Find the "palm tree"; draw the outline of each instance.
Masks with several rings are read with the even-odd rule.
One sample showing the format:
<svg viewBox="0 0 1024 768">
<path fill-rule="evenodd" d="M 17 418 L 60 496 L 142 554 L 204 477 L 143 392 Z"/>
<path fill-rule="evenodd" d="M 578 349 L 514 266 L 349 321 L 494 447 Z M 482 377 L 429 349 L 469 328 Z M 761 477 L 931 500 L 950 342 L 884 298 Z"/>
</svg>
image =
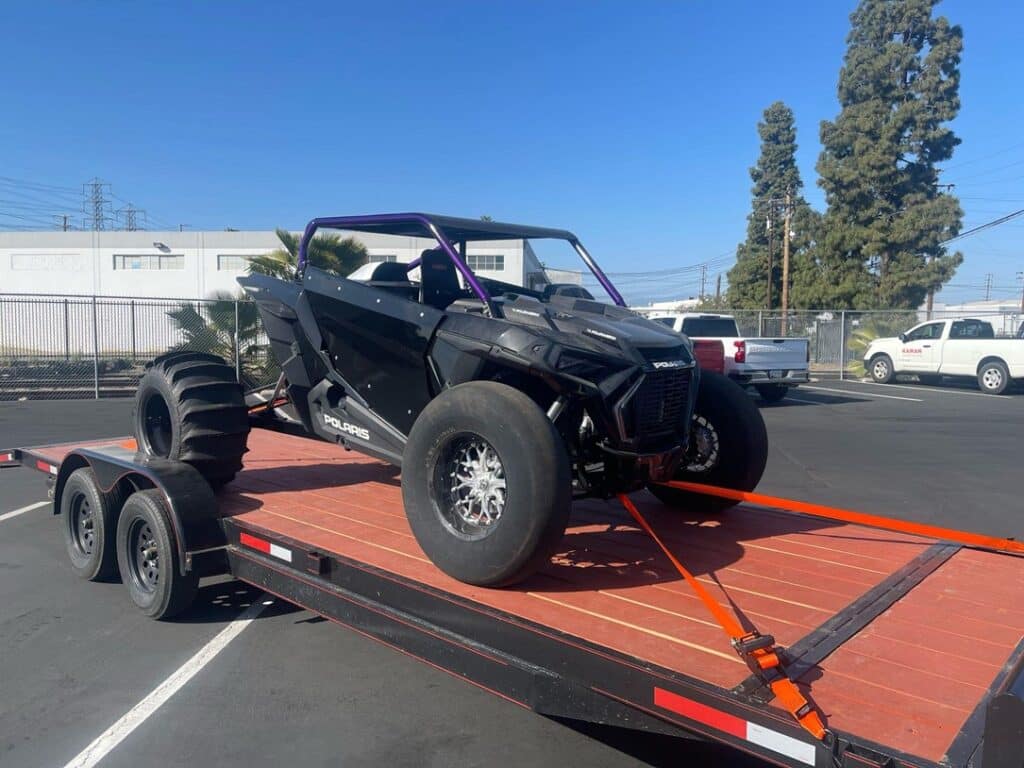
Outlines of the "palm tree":
<svg viewBox="0 0 1024 768">
<path fill-rule="evenodd" d="M 341 276 L 346 276 L 367 262 L 369 255 L 365 246 L 353 237 L 345 237 L 332 233 L 323 233 L 313 237 L 308 248 L 308 256 L 309 264 Z M 299 249 L 300 237 L 284 229 L 278 228 L 276 234 L 284 246 L 270 253 L 250 258 L 248 269 L 250 274 L 261 274 L 291 280 L 295 275 Z"/>
<path fill-rule="evenodd" d="M 237 337 L 237 353 L 242 366 L 243 380 L 250 384 L 255 380 L 266 378 L 266 349 L 259 343 L 260 321 L 256 304 L 243 295 L 235 297 L 226 292 L 216 292 L 208 302 L 183 302 L 175 309 L 167 313 L 181 333 L 182 341 L 172 347 L 173 351 L 193 351 L 217 354 L 232 365 L 236 358 L 236 341 L 235 328 L 237 303 L 238 332 Z"/>
</svg>

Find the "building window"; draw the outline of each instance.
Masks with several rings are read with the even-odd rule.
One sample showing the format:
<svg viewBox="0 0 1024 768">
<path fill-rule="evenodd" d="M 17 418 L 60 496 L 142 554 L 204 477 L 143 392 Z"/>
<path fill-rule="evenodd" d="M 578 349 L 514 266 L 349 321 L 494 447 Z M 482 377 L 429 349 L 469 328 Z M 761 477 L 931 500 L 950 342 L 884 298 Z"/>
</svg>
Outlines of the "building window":
<svg viewBox="0 0 1024 768">
<path fill-rule="evenodd" d="M 484 254 L 469 254 L 466 258 L 467 264 L 473 271 L 504 271 L 504 255 Z"/>
<path fill-rule="evenodd" d="M 254 256 L 248 255 L 218 254 L 217 259 L 217 271 L 228 271 L 241 272 L 247 270 L 249 262 Z"/>
<path fill-rule="evenodd" d="M 369 254 L 368 256 L 367 263 L 397 262 L 397 254 Z"/>
<path fill-rule="evenodd" d="M 180 254 L 176 255 L 155 254 L 137 255 L 130 255 L 114 254 L 113 259 L 113 266 L 115 270 L 184 270 L 184 256 Z"/>
</svg>

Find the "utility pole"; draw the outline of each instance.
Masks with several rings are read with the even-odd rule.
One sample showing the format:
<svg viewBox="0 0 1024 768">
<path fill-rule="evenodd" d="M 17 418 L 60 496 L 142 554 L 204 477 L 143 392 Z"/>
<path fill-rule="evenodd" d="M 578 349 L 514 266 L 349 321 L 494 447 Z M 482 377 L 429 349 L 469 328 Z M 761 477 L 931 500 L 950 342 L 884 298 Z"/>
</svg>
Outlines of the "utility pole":
<svg viewBox="0 0 1024 768">
<path fill-rule="evenodd" d="M 788 189 L 785 196 L 783 247 L 782 257 L 783 261 L 782 271 L 781 324 L 781 332 L 784 337 L 787 332 L 787 321 L 789 294 L 790 233 L 792 218 L 792 195 Z"/>
<path fill-rule="evenodd" d="M 716 307 L 718 306 L 721 298 L 721 288 L 722 276 L 720 272 L 716 279 L 716 288 L 715 295 Z"/>
<path fill-rule="evenodd" d="M 179 223 L 179 232 L 183 232 L 185 227 L 189 226 L 191 225 Z"/>
<path fill-rule="evenodd" d="M 52 217 L 57 220 L 57 227 L 66 232 L 71 229 L 70 220 L 71 216 L 68 214 L 59 214 Z"/>
<path fill-rule="evenodd" d="M 1020 312 L 1021 316 L 1024 316 L 1024 271 L 1021 271 L 1016 274 L 1017 279 L 1022 282 L 1022 288 L 1020 308 Z"/>
<path fill-rule="evenodd" d="M 985 279 L 985 301 L 990 300 L 993 280 L 993 273 L 987 273 Z"/>
<path fill-rule="evenodd" d="M 700 264 L 700 289 L 699 296 L 702 301 L 705 295 L 705 288 L 707 272 L 707 263 Z"/>
</svg>

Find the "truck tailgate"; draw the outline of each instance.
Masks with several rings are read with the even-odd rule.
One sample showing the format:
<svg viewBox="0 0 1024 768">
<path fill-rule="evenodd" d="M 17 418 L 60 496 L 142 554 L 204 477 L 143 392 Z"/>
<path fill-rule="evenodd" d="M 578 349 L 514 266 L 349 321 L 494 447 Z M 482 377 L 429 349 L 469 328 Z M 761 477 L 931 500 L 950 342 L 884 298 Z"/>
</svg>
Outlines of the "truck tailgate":
<svg viewBox="0 0 1024 768">
<path fill-rule="evenodd" d="M 805 369 L 807 365 L 808 340 L 804 339 L 768 338 L 750 338 L 746 340 L 746 366 L 753 368 L 776 369 Z"/>
</svg>

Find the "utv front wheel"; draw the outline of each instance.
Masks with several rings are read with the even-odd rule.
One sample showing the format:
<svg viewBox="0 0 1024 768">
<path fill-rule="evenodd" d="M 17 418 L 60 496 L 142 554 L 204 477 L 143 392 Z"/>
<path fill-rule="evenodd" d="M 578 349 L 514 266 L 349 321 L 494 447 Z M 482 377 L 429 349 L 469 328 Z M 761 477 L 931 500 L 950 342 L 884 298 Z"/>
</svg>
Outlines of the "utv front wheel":
<svg viewBox="0 0 1024 768">
<path fill-rule="evenodd" d="M 691 428 L 690 440 L 681 466 L 673 479 L 744 491 L 752 491 L 761 479 L 767 460 L 768 442 L 765 424 L 758 409 L 744 390 L 725 376 L 705 371 L 701 375 Z M 738 501 L 693 492 L 658 484 L 650 484 L 649 489 L 659 500 L 670 506 L 698 513 L 716 513 L 736 505 Z"/>
<path fill-rule="evenodd" d="M 566 528 L 571 502 L 571 473 L 567 454 L 559 434 L 538 405 L 520 391 L 496 382 L 469 382 L 445 391 L 428 404 L 414 424 L 402 460 L 402 492 L 406 513 L 414 535 L 427 556 L 445 573 L 463 582 L 483 586 L 505 586 L 527 578 L 549 559 Z"/>
</svg>

